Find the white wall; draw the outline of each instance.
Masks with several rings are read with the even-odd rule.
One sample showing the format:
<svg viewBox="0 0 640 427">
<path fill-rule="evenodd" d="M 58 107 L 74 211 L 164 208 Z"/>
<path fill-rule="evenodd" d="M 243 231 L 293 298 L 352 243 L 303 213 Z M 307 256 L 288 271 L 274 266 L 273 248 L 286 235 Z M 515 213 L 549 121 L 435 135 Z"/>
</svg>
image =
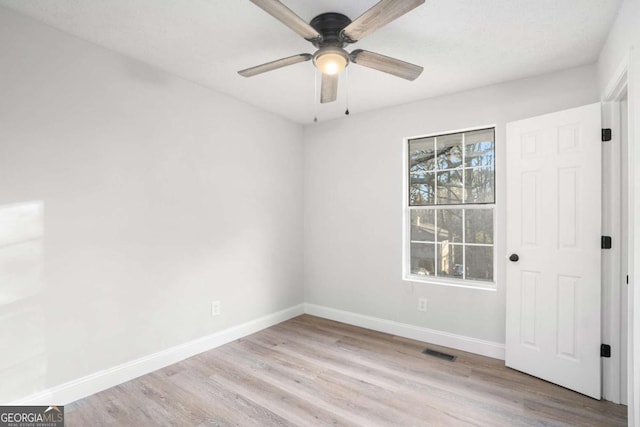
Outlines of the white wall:
<svg viewBox="0 0 640 427">
<path fill-rule="evenodd" d="M 135 359 L 303 302 L 302 276 L 302 127 L 222 95 L 62 33 L 0 7 L 0 402 L 8 401 Z M 222 301 L 222 316 L 210 317 L 210 301 Z"/>
<path fill-rule="evenodd" d="M 598 62 L 598 77 L 601 95 L 606 96 L 609 83 L 615 76 L 617 71 L 627 56 L 629 60 L 628 86 L 629 124 L 629 137 L 631 164 L 630 172 L 631 204 L 632 213 L 631 222 L 635 223 L 632 236 L 632 243 L 634 247 L 630 278 L 630 299 L 633 306 L 634 317 L 631 321 L 633 332 L 630 337 L 633 348 L 632 369 L 631 393 L 628 397 L 630 404 L 629 425 L 640 426 L 640 406 L 639 402 L 640 390 L 640 292 L 637 292 L 637 286 L 640 282 L 640 225 L 640 174 L 634 171 L 640 163 L 640 152 L 638 139 L 640 132 L 640 0 L 625 0 L 622 5 L 617 18 L 611 30 Z"/>
<path fill-rule="evenodd" d="M 305 127 L 305 226 L 305 302 L 492 342 L 504 343 L 505 325 L 505 215 L 504 205 L 505 183 L 505 124 L 510 121 L 591 103 L 598 101 L 595 66 L 589 66 L 428 100 Z M 493 124 L 496 125 L 497 159 L 497 234 L 498 280 L 497 291 L 489 291 L 402 282 L 402 198 L 403 138 Z M 428 313 L 417 312 L 418 297 L 429 298 Z"/>
</svg>

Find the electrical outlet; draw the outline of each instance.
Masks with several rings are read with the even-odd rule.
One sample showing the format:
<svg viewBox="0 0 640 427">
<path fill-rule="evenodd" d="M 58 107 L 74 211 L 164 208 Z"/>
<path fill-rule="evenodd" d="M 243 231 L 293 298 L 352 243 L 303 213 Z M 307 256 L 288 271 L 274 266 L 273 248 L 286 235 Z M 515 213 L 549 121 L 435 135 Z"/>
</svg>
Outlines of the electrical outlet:
<svg viewBox="0 0 640 427">
<path fill-rule="evenodd" d="M 427 310 L 428 300 L 425 298 L 419 298 L 418 301 L 418 311 L 423 312 L 427 312 Z"/>
<path fill-rule="evenodd" d="M 213 316 L 217 316 L 221 314 L 221 305 L 220 301 L 215 301 L 211 302 L 211 315 Z"/>
</svg>

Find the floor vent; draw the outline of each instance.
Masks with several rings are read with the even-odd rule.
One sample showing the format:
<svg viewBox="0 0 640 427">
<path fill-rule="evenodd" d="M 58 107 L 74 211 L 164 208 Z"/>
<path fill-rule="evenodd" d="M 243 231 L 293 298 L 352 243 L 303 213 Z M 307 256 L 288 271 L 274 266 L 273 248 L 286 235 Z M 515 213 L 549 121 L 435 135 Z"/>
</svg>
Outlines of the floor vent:
<svg viewBox="0 0 640 427">
<path fill-rule="evenodd" d="M 457 356 L 452 355 L 427 348 L 422 353 L 452 362 L 456 360 Z"/>
</svg>

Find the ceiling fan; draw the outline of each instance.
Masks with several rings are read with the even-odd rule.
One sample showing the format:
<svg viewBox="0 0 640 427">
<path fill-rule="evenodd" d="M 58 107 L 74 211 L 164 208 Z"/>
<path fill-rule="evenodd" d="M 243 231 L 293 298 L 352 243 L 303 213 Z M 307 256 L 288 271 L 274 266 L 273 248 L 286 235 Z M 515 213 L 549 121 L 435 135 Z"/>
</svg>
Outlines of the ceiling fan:
<svg viewBox="0 0 640 427">
<path fill-rule="evenodd" d="M 353 21 L 343 14 L 331 12 L 318 15 L 308 24 L 279 0 L 249 0 L 253 3 L 277 19 L 318 48 L 314 54 L 304 53 L 280 59 L 245 69 L 238 72 L 241 76 L 250 77 L 287 66 L 311 60 L 322 75 L 320 103 L 334 102 L 337 98 L 338 76 L 349 64 L 353 63 L 384 72 L 412 81 L 422 73 L 423 67 L 373 52 L 357 49 L 349 53 L 344 50 L 345 45 L 354 43 L 392 21 L 407 13 L 425 2 L 425 0 L 381 0 L 367 11 Z"/>
</svg>

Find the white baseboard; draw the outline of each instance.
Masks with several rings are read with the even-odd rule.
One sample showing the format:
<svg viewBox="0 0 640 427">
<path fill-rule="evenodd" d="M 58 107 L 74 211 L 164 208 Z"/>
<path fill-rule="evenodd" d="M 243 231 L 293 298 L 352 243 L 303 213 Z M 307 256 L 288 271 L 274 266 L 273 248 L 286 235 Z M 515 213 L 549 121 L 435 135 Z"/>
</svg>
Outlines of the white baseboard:
<svg viewBox="0 0 640 427">
<path fill-rule="evenodd" d="M 502 360 L 506 357 L 504 344 L 450 333 L 368 316 L 313 304 L 304 303 L 304 313 L 312 315 L 390 334 L 473 353 Z"/>
<path fill-rule="evenodd" d="M 203 352 L 220 346 L 305 313 L 382 332 L 457 349 L 499 359 L 504 359 L 504 344 L 482 340 L 359 314 L 317 305 L 304 303 L 195 340 L 110 368 L 83 377 L 42 391 L 10 403 L 10 405 L 48 405 L 53 404 L 64 405 L 173 364 Z"/>
<path fill-rule="evenodd" d="M 303 314 L 303 303 L 289 308 L 201 338 L 146 356 L 131 361 L 45 390 L 10 403 L 12 405 L 48 405 L 52 404 L 65 405 L 74 401 L 101 391 L 170 365 L 203 352 L 220 346 L 297 316 Z"/>
</svg>

